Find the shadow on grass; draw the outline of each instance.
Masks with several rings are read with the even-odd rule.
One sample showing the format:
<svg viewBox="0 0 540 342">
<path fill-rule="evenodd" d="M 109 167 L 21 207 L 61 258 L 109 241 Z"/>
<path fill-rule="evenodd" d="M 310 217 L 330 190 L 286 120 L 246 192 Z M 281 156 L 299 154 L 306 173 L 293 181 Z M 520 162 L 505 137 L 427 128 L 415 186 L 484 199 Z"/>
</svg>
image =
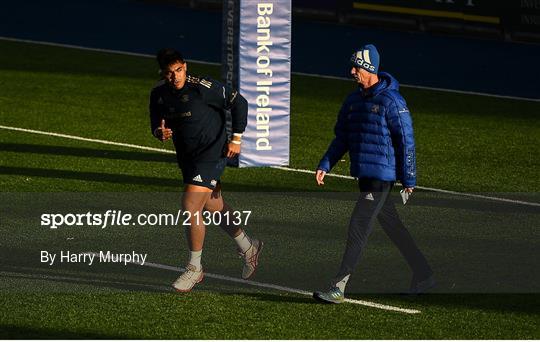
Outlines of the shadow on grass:
<svg viewBox="0 0 540 342">
<path fill-rule="evenodd" d="M 519 313 L 530 315 L 538 315 L 538 308 L 540 304 L 540 294 L 535 293 L 529 294 L 431 294 L 419 295 L 375 294 L 360 294 L 348 293 L 347 297 L 353 299 L 364 300 L 391 305 L 416 308 L 426 312 L 444 310 L 448 311 L 467 310 L 476 310 L 484 312 L 499 312 L 504 314 Z M 43 281 L 64 284 L 91 286 L 97 289 L 109 289 L 113 291 L 132 291 L 152 293 L 172 293 L 169 284 L 174 275 L 154 274 L 150 276 L 164 281 L 150 281 L 141 280 L 134 281 L 114 276 L 117 274 L 97 273 L 92 275 L 84 274 L 49 272 L 45 269 L 0 265 L 1 278 L 5 281 L 13 280 L 24 281 Z M 252 288 L 248 287 L 243 291 L 214 288 L 206 291 L 216 292 L 223 296 L 239 296 L 270 303 L 299 304 L 320 304 L 310 297 L 280 292 L 273 290 L 252 292 Z"/>
<path fill-rule="evenodd" d="M 8 166 L 0 166 L 0 175 L 7 175 L 64 179 L 121 184 L 142 185 L 157 187 L 168 187 L 172 191 L 182 191 L 181 173 L 178 169 L 178 178 L 166 178 L 87 171 L 80 171 Z M 508 203 L 501 203 L 492 201 L 458 198 L 448 198 L 443 194 L 437 197 L 424 198 L 419 194 L 409 206 L 421 206 L 439 208 L 463 209 L 484 212 L 529 213 L 538 214 L 540 210 L 534 207 Z M 288 185 L 269 185 L 245 184 L 224 180 L 224 192 L 256 192 L 260 193 L 281 192 L 287 192 L 290 196 L 299 197 L 320 197 L 321 199 L 355 201 L 359 195 L 355 188 L 353 192 L 325 192 L 318 188 L 307 189 L 300 182 L 295 189 Z M 157 154 L 133 152 L 111 151 L 96 150 L 81 148 L 61 148 L 59 152 L 71 155 L 82 155 L 90 157 L 98 157 L 114 159 L 159 161 L 163 162 L 174 161 L 174 157 L 164 155 L 163 157 Z M 399 194 L 393 192 L 392 199 L 399 205 Z M 44 147 L 41 150 L 52 154 L 56 147 L 49 149 Z M 32 147 L 26 147 L 29 151 Z"/>
<path fill-rule="evenodd" d="M 114 290 L 128 291 L 159 292 L 171 292 L 171 288 L 162 284 L 148 283 L 136 283 L 123 279 L 114 279 L 100 278 L 96 276 L 89 277 L 91 276 L 80 275 L 76 276 L 70 275 L 59 275 L 56 273 L 45 272 L 39 273 L 19 270 L 18 272 L 8 272 L 0 271 L 1 276 L 6 282 L 8 279 L 19 280 L 42 281 L 77 285 L 92 286 L 99 288 L 106 288 Z"/>
<path fill-rule="evenodd" d="M 382 302 L 386 300 L 394 305 L 422 305 L 421 311 L 428 311 L 430 307 L 443 308 L 450 310 L 455 309 L 462 309 L 488 311 L 506 313 L 523 313 L 527 314 L 538 315 L 538 308 L 540 305 L 540 294 L 535 293 L 529 294 L 435 294 L 413 295 L 374 295 L 376 294 L 368 295 L 352 294 L 351 298 L 362 300 L 369 300 Z"/>
<path fill-rule="evenodd" d="M 180 174 L 180 170 L 178 170 L 179 175 L 178 178 L 165 178 L 145 176 L 136 176 L 125 174 L 117 174 L 98 172 L 50 169 L 38 168 L 22 167 L 0 166 L 0 175 L 9 175 L 35 177 L 52 178 L 64 180 L 65 179 L 122 184 L 143 185 L 163 187 L 170 187 L 169 191 L 181 191 L 183 183 Z M 226 192 L 236 191 L 241 192 L 261 192 L 261 187 L 257 185 L 252 185 L 229 182 L 226 182 Z M 299 191 L 295 189 L 291 190 L 289 186 L 264 186 L 264 192 L 280 192 Z"/>
<path fill-rule="evenodd" d="M 259 292 L 237 292 L 233 293 L 227 293 L 223 295 L 236 296 L 240 295 L 244 297 L 249 297 L 260 301 L 277 303 L 281 303 L 310 304 L 317 304 L 317 302 L 310 297 L 306 296 L 295 295 L 285 294 L 267 293 Z"/>
<path fill-rule="evenodd" d="M 116 174 L 97 172 L 50 169 L 19 167 L 0 166 L 0 174 L 7 175 L 38 177 L 76 180 L 127 184 L 135 184 L 168 187 L 174 187 L 175 189 L 179 189 L 182 183 L 179 179 L 139 176 L 137 176 L 122 174 Z"/>
<path fill-rule="evenodd" d="M 525 213 L 540 214 L 540 209 L 537 207 L 515 203 L 503 202 L 491 200 L 471 198 L 458 198 L 444 194 L 430 192 L 426 192 L 424 196 L 420 193 L 413 198 L 407 205 L 411 206 L 439 208 L 458 209 L 471 211 L 484 212 L 507 213 Z M 484 195 L 498 197 L 505 197 L 505 194 L 493 194 L 489 193 Z M 399 205 L 400 199 L 397 194 L 393 194 L 394 201 Z"/>
<path fill-rule="evenodd" d="M 99 149 L 75 147 L 57 146 L 33 144 L 9 143 L 0 143 L 0 151 L 22 153 L 45 154 L 51 155 L 84 157 L 121 160 L 123 160 L 157 162 L 165 162 L 176 163 L 176 159 L 174 155 L 170 154 L 150 152 L 129 151 L 125 151 L 105 149 Z"/>
<path fill-rule="evenodd" d="M 50 328 L 38 328 L 25 326 L 21 326 L 9 324 L 0 324 L 0 339 L 109 339 L 107 340 L 116 339 L 127 339 L 128 335 L 122 335 L 106 334 L 89 331 L 72 331 L 65 328 L 65 330 Z"/>
<path fill-rule="evenodd" d="M 5 245 L 0 254 L 0 279 L 6 281 L 10 279 L 19 281 L 44 281 L 77 285 L 93 286 L 96 288 L 127 291 L 160 292 L 171 292 L 170 285 L 176 276 L 176 272 L 152 268 L 143 268 L 139 265 L 129 264 L 120 268 L 106 264 L 101 264 L 97 262 L 90 267 L 86 264 L 74 263 L 62 264 L 61 267 L 48 265 L 40 262 L 39 253 L 28 249 L 14 248 Z M 26 291 L 27 287 L 21 290 Z"/>
<path fill-rule="evenodd" d="M 353 295 L 348 298 L 361 300 L 372 301 L 377 303 L 421 309 L 426 312 L 430 310 L 430 307 L 442 308 L 450 310 L 476 310 L 505 313 L 521 313 L 534 315 L 538 315 L 538 308 L 540 304 L 540 294 L 440 294 L 412 295 Z M 274 303 L 293 304 L 308 304 L 323 305 L 309 296 L 299 296 L 287 294 L 265 293 L 238 293 L 228 293 L 223 295 L 240 295 L 262 301 Z"/>
</svg>

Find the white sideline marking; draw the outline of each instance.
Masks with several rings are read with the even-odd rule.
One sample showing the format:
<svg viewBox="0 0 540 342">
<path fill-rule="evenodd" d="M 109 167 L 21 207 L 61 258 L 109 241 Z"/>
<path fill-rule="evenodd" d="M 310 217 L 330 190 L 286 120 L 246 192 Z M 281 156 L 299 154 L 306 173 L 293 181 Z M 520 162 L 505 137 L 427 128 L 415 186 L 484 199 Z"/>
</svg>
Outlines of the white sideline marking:
<svg viewBox="0 0 540 342">
<path fill-rule="evenodd" d="M 99 284 L 110 284 L 135 286 L 148 288 L 161 291 L 172 292 L 172 288 L 168 286 L 139 283 L 101 279 L 91 279 L 75 277 L 48 275 L 32 275 L 16 272 L 12 272 L 0 271 L 0 275 L 7 276 L 13 276 L 30 279 L 36 279 L 79 282 Z M 245 280 L 209 273 L 205 273 L 205 277 L 228 281 L 237 282 L 259 287 L 267 288 L 309 296 L 313 296 L 311 292 L 281 286 Z M 418 310 L 401 308 L 372 302 L 359 300 L 345 299 L 346 302 L 389 311 L 393 311 L 410 314 L 417 314 L 422 312 Z M 183 268 L 157 264 L 153 263 L 145 263 L 145 266 L 178 272 L 186 271 Z M 137 262 L 132 264 L 140 265 Z M 95 253 L 85 253 L 88 254 L 97 254 Z"/>
<path fill-rule="evenodd" d="M 106 49 L 87 47 L 77 45 L 58 43 L 44 41 L 40 41 L 7 37 L 0 36 L 0 40 L 25 43 L 57 47 L 68 48 L 86 51 L 98 52 L 115 54 L 139 57 L 150 58 L 155 58 L 154 55 L 139 53 L 118 50 Z M 187 60 L 191 62 L 209 65 L 220 66 L 221 63 L 202 61 L 198 60 L 189 59 Z"/>
<path fill-rule="evenodd" d="M 414 188 L 428 191 L 435 192 L 450 194 L 474 198 L 505 202 L 509 203 L 540 207 L 540 203 L 530 202 L 518 200 L 514 200 L 505 198 L 475 194 L 467 193 L 435 188 L 421 186 L 417 186 Z M 287 167 L 279 166 L 274 166 L 271 168 L 280 169 L 286 171 L 291 171 L 311 174 L 315 174 L 315 171 L 308 170 L 302 169 L 296 169 Z M 330 173 L 325 176 L 331 176 L 336 178 L 340 178 L 354 180 L 355 178 L 351 176 L 336 174 L 332 174 Z M 396 184 L 400 184 L 398 181 Z"/>
<path fill-rule="evenodd" d="M 540 102 L 540 98 L 533 98 L 513 96 L 494 94 L 480 92 L 460 90 L 443 88 L 424 86 L 399 83 L 400 87 L 411 88 L 416 89 L 436 91 L 469 95 L 473 95 L 489 97 L 516 100 L 525 101 Z M 328 79 L 338 80 L 345 81 L 351 81 L 350 78 L 335 76 L 316 74 L 309 73 L 293 72 L 293 74 L 302 76 L 317 77 Z"/>
<path fill-rule="evenodd" d="M 96 48 L 86 47 L 77 45 L 31 40 L 0 36 L 0 40 L 36 44 L 48 46 L 67 48 L 89 51 L 115 54 L 148 58 L 154 58 L 155 56 L 148 54 L 139 53 L 117 50 Z M 498 98 L 525 101 L 540 102 L 540 98 L 532 98 L 502 95 L 478 92 L 433 87 L 404 84 L 400 84 L 400 86 L 404 87 L 428 90 L 454 93 L 470 95 L 474 95 Z M 315 77 L 330 79 L 350 81 L 350 78 L 334 76 L 299 72 L 291 72 L 295 75 Z M 222 64 L 220 63 L 189 59 L 187 60 L 191 62 L 215 66 L 219 66 Z"/>
<path fill-rule="evenodd" d="M 85 138 L 83 137 L 64 134 L 51 132 L 36 130 L 21 128 L 0 125 L 0 129 L 10 130 L 36 134 L 51 136 L 65 138 L 75 140 L 91 142 L 104 144 L 109 145 L 119 146 L 132 148 L 144 150 L 174 154 L 175 152 L 170 150 L 155 148 L 139 145 L 130 144 L 97 139 Z"/>
<path fill-rule="evenodd" d="M 150 147 L 146 146 L 124 143 L 110 141 L 98 139 L 94 139 L 77 136 L 58 133 L 36 130 L 0 125 L 0 129 L 15 131 L 58 137 L 75 140 L 97 143 L 108 145 L 119 146 L 137 149 L 171 154 L 175 154 L 175 152 L 171 150 Z M 497 197 L 474 194 L 453 191 L 449 190 L 433 188 L 429 187 L 417 186 L 416 189 L 468 197 L 517 204 L 531 206 L 540 207 L 540 203 L 530 202 Z M 280 166 L 273 166 L 270 168 L 286 171 L 310 174 L 315 174 L 315 171 L 302 169 L 298 169 Z M 350 176 L 337 174 L 328 173 L 326 176 L 345 179 L 354 180 L 355 178 Z"/>
<path fill-rule="evenodd" d="M 264 288 L 303 295 L 311 297 L 313 292 L 277 285 L 248 280 L 222 275 L 204 272 L 204 277 L 244 284 Z M 372 302 L 368 301 L 348 299 L 346 297 L 345 301 L 350 303 L 375 308 L 388 311 L 392 311 L 410 314 L 417 314 L 422 312 L 414 309 L 409 309 Z M 184 268 L 148 262 L 142 264 L 134 262 L 128 262 L 131 264 L 172 271 L 177 272 L 185 272 Z M 96 252 L 87 252 L 84 254 L 98 255 Z"/>
</svg>

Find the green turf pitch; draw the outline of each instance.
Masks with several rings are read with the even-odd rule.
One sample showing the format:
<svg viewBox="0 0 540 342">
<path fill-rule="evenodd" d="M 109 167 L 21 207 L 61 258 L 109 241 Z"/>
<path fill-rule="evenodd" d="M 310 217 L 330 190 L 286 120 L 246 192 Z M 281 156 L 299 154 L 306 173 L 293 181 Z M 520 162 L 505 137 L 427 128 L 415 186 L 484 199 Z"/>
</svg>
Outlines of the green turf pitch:
<svg viewBox="0 0 540 342">
<path fill-rule="evenodd" d="M 208 278 L 192 293 L 180 296 L 168 290 L 177 273 L 137 266 L 49 267 L 37 263 L 42 248 L 103 249 L 146 248 L 151 262 L 179 266 L 185 256 L 185 242 L 179 229 L 45 230 L 19 212 L 14 197 L 5 197 L 1 219 L 2 251 L 0 262 L 0 338 L 340 338 L 539 338 L 538 294 L 439 294 L 412 298 L 395 295 L 365 295 L 366 289 L 377 288 L 376 280 L 382 276 L 390 290 L 406 288 L 409 274 L 399 256 L 379 228 L 374 233 L 360 269 L 351 283 L 357 293 L 352 298 L 420 310 L 420 314 L 410 315 L 354 305 L 328 306 L 316 304 L 309 297 Z M 0 124 L 154 147 L 171 149 L 170 144 L 161 144 L 150 136 L 147 111 L 148 93 L 156 79 L 156 66 L 151 59 L 22 44 L 0 42 Z M 460 191 L 493 192 L 538 201 L 538 189 L 539 103 L 408 89 L 402 89 L 413 114 L 417 140 L 420 185 Z M 252 233 L 265 239 L 264 268 L 257 274 L 256 281 L 312 290 L 322 286 L 337 266 L 343 246 L 347 221 L 353 201 L 354 181 L 329 178 L 324 189 L 316 188 L 311 175 L 268 169 L 227 169 L 223 179 L 230 198 L 236 205 L 254 210 Z M 538 230 L 532 230 L 539 212 L 517 206 L 486 207 L 451 197 L 419 193 L 410 207 L 399 209 L 408 223 L 415 226 L 414 235 L 443 274 L 438 276 L 442 289 L 471 286 L 483 281 L 511 292 L 516 283 L 534 284 L 534 275 L 529 279 L 511 279 L 525 267 L 538 270 Z M 88 198 L 106 191 L 124 195 L 126 204 L 141 195 L 163 192 L 172 197 L 180 188 L 180 177 L 172 155 L 10 131 L 0 130 L 0 185 L 3 192 L 87 192 Z M 353 85 L 342 81 L 296 76 L 292 79 L 291 168 L 313 169 L 330 140 L 337 109 Z M 207 271 L 237 277 L 241 267 L 232 243 L 218 230 L 210 227 L 204 255 Z M 192 73 L 218 76 L 218 68 L 191 64 Z M 496 260 L 504 266 L 492 269 L 495 273 L 480 272 L 486 260 Z M 347 174 L 347 161 L 339 163 L 334 172 Z M 452 271 L 452 260 L 467 266 Z M 515 231 L 504 230 L 520 222 Z M 289 195 L 279 198 L 281 192 L 293 192 Z M 464 269 L 469 277 L 459 278 Z M 532 260 L 522 265 L 529 255 Z"/>
</svg>

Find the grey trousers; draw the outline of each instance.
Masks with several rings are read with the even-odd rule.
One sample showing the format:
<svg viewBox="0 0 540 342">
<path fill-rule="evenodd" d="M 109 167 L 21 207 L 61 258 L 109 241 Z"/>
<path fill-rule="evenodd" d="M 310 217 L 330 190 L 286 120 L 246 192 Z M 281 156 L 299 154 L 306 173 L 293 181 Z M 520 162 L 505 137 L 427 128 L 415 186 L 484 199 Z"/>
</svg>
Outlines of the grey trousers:
<svg viewBox="0 0 540 342">
<path fill-rule="evenodd" d="M 383 229 L 390 239 L 394 243 L 408 263 L 416 279 L 422 280 L 432 275 L 432 271 L 426 259 L 416 245 L 412 237 L 400 219 L 392 199 L 389 195 L 393 187 L 393 182 L 363 178 L 359 180 L 360 196 L 357 202 L 350 220 L 346 248 L 339 271 L 333 282 L 337 283 L 347 275 L 352 274 L 359 261 L 375 222 L 377 218 Z"/>
</svg>

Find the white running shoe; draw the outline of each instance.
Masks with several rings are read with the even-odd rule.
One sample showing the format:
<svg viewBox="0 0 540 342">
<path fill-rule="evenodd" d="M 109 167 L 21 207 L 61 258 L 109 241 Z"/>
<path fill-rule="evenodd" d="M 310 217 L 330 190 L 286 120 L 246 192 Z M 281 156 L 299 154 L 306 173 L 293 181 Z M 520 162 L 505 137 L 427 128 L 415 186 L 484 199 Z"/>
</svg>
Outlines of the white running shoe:
<svg viewBox="0 0 540 342">
<path fill-rule="evenodd" d="M 186 270 L 172 285 L 176 291 L 181 292 L 188 292 L 198 283 L 202 282 L 204 277 L 204 273 L 202 269 L 199 271 L 196 270 L 195 266 L 189 264 L 186 266 Z"/>
<path fill-rule="evenodd" d="M 252 239 L 252 243 L 251 246 L 245 253 L 239 252 L 240 257 L 244 258 L 244 265 L 242 273 L 242 277 L 244 280 L 248 279 L 253 276 L 257 268 L 258 264 L 258 259 L 263 247 L 263 242 L 256 239 Z"/>
</svg>

